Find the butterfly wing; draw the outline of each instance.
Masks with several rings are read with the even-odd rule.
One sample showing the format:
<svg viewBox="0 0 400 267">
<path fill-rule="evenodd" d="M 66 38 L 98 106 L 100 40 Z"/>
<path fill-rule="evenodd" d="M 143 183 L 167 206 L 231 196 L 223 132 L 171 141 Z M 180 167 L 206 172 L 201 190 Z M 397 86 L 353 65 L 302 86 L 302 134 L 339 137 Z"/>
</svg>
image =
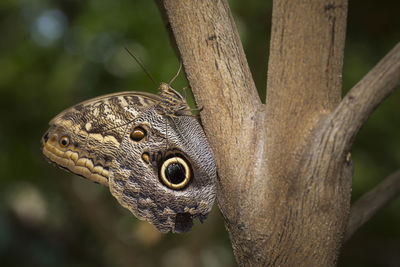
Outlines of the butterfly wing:
<svg viewBox="0 0 400 267">
<path fill-rule="evenodd" d="M 47 159 L 51 162 L 74 173 L 104 185 L 108 187 L 108 179 L 110 172 L 115 168 L 113 160 L 115 159 L 127 125 L 136 119 L 144 111 L 159 102 L 158 96 L 144 93 L 124 92 L 102 96 L 85 101 L 78 104 L 63 111 L 50 121 L 50 127 L 47 132 L 43 135 L 42 142 L 42 150 Z"/>
<path fill-rule="evenodd" d="M 128 132 L 122 141 L 117 159 L 119 168 L 115 170 L 110 178 L 110 191 L 123 207 L 128 209 L 139 218 L 149 221 L 161 232 L 185 232 L 191 229 L 194 219 L 199 217 L 200 221 L 206 218 L 212 207 L 215 197 L 216 168 L 212 153 L 200 124 L 196 119 L 190 116 L 180 116 L 168 117 L 157 112 L 157 106 L 143 113 L 130 127 L 130 133 L 139 127 L 146 130 L 146 137 L 139 141 L 132 140 Z"/>
<path fill-rule="evenodd" d="M 99 97 L 83 102 L 63 111 L 50 122 L 50 128 L 42 138 L 43 152 L 51 162 L 74 173 L 109 187 L 112 194 L 121 204 L 139 218 L 147 220 L 162 232 L 185 232 L 191 228 L 194 218 L 205 219 L 212 207 L 215 197 L 216 166 L 211 151 L 201 126 L 196 119 L 190 116 L 167 116 L 163 111 L 162 100 L 159 96 L 145 93 L 123 92 Z"/>
</svg>

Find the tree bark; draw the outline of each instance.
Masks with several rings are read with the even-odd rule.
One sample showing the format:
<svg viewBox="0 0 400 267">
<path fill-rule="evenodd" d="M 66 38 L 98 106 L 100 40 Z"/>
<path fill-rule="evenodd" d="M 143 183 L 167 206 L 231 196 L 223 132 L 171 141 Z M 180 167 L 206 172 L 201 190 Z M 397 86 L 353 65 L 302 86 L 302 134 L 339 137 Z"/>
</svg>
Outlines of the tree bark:
<svg viewBox="0 0 400 267">
<path fill-rule="evenodd" d="M 215 1 L 210 0 L 198 1 L 157 0 L 158 4 L 181 56 L 190 85 L 198 104 L 204 108 L 201 114 L 202 122 L 215 156 L 219 175 L 217 201 L 229 233 L 237 262 L 242 266 L 330 266 L 336 263 L 348 220 L 352 178 L 351 145 L 355 135 L 372 110 L 397 84 L 397 69 L 388 73 L 392 80 L 372 85 L 372 90 L 365 90 L 367 100 L 385 84 L 390 88 L 373 101 L 362 101 L 363 97 L 360 93 L 365 87 L 355 88 L 341 101 L 341 77 L 346 26 L 347 0 L 326 1 L 308 0 L 304 1 L 274 0 L 266 104 L 262 104 L 258 96 L 228 4 L 225 0 Z"/>
<path fill-rule="evenodd" d="M 281 265 L 330 266 L 336 262 L 349 211 L 352 171 L 352 163 L 345 160 L 346 151 L 335 149 L 339 131 L 329 123 L 329 115 L 340 101 L 341 89 L 341 76 L 346 26 L 347 4 L 346 0 L 330 1 L 273 1 L 272 27 L 266 103 L 267 107 L 265 128 L 266 134 L 263 172 L 266 178 L 264 184 L 264 223 L 262 231 L 265 237 L 259 249 L 264 248 L 266 255 L 262 260 L 263 265 Z"/>
</svg>

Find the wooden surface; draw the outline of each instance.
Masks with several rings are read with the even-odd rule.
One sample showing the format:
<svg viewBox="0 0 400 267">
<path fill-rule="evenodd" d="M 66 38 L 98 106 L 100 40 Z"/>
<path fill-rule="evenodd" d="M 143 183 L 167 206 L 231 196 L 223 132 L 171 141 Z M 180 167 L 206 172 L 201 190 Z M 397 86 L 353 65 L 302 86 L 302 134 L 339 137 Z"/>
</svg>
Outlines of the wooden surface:
<svg viewBox="0 0 400 267">
<path fill-rule="evenodd" d="M 398 48 L 389 56 L 391 63 L 386 63 L 370 75 L 374 76 L 358 85 L 341 101 L 341 78 L 346 27 L 347 0 L 327 1 L 308 0 L 304 1 L 278 0 L 273 1 L 273 13 L 266 104 L 262 104 L 258 96 L 227 1 L 194 1 L 158 0 L 158 4 L 184 64 L 186 73 L 198 105 L 204 107 L 201 118 L 216 159 L 219 176 L 217 198 L 230 237 L 237 262 L 241 266 L 330 266 L 336 263 L 348 220 L 352 179 L 351 144 L 360 127 L 373 110 L 399 83 L 399 73 L 398 64 L 390 65 L 399 55 Z"/>
</svg>

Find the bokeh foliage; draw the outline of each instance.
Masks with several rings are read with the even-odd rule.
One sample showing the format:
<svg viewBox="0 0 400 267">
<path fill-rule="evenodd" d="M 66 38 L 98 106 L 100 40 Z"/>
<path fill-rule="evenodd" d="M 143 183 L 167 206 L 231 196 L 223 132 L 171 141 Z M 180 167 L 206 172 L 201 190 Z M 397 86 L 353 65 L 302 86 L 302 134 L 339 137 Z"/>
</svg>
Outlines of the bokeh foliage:
<svg viewBox="0 0 400 267">
<path fill-rule="evenodd" d="M 2 0 L 0 4 L 0 212 L 0 266 L 235 266 L 228 236 L 216 206 L 204 225 L 196 224 L 192 232 L 182 235 L 161 235 L 148 224 L 136 220 L 130 213 L 119 206 L 105 188 L 52 167 L 42 158 L 39 141 L 51 118 L 65 108 L 86 99 L 102 94 L 130 90 L 156 92 L 156 87 L 125 51 L 123 47 L 128 47 L 138 55 L 158 81 L 168 81 L 178 69 L 179 62 L 170 45 L 168 37 L 155 4 L 151 1 L 62 0 Z M 381 2 L 369 1 L 350 1 L 343 79 L 345 93 L 400 40 L 400 2 L 393 0 Z M 400 166 L 400 92 L 395 92 L 373 115 L 358 136 L 353 152 L 355 167 L 353 195 L 355 200 Z M 400 262 L 400 203 L 398 199 L 382 211 L 367 224 L 344 246 L 339 266 L 398 266 Z M 261 98 L 265 99 L 265 91 L 271 11 L 271 1 L 247 1 L 231 0 L 230 3 Z M 182 74 L 174 84 L 174 88 L 182 88 L 188 84 Z"/>
</svg>

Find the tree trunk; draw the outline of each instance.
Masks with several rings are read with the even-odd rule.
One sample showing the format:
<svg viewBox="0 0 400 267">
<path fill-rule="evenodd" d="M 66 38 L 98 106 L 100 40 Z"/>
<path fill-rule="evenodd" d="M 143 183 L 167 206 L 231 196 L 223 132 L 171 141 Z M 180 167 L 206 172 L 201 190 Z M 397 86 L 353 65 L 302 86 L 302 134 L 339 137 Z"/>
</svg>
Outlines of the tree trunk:
<svg viewBox="0 0 400 267">
<path fill-rule="evenodd" d="M 270 56 L 269 60 L 265 126 L 266 137 L 264 141 L 264 164 L 262 173 L 264 182 L 264 206 L 257 208 L 265 211 L 263 227 L 264 239 L 259 248 L 266 250 L 266 256 L 259 262 L 266 265 L 278 265 L 330 266 L 336 261 L 349 211 L 352 173 L 352 164 L 347 158 L 348 151 L 340 147 L 341 139 L 338 134 L 339 129 L 330 120 L 330 114 L 340 101 L 341 91 L 341 77 L 346 26 L 347 0 L 335 1 L 274 1 L 272 24 Z"/>
<path fill-rule="evenodd" d="M 158 0 L 158 4 L 182 58 L 186 73 L 198 105 L 204 107 L 201 116 L 204 127 L 216 158 L 219 176 L 217 200 L 228 230 L 237 262 L 242 266 L 330 266 L 335 264 L 347 225 L 350 203 L 352 178 L 351 145 L 358 130 L 372 111 L 400 82 L 400 63 L 395 63 L 394 70 L 384 77 L 380 66 L 370 78 L 377 83 L 368 90 L 365 84 L 355 87 L 341 102 L 341 77 L 346 26 L 347 0 L 326 1 L 308 0 L 304 1 L 274 0 L 266 104 L 262 104 L 258 96 L 228 4 L 225 0 L 215 1 L 210 0 L 198 1 Z M 400 45 L 385 62 L 386 68 L 400 57 Z"/>
</svg>

